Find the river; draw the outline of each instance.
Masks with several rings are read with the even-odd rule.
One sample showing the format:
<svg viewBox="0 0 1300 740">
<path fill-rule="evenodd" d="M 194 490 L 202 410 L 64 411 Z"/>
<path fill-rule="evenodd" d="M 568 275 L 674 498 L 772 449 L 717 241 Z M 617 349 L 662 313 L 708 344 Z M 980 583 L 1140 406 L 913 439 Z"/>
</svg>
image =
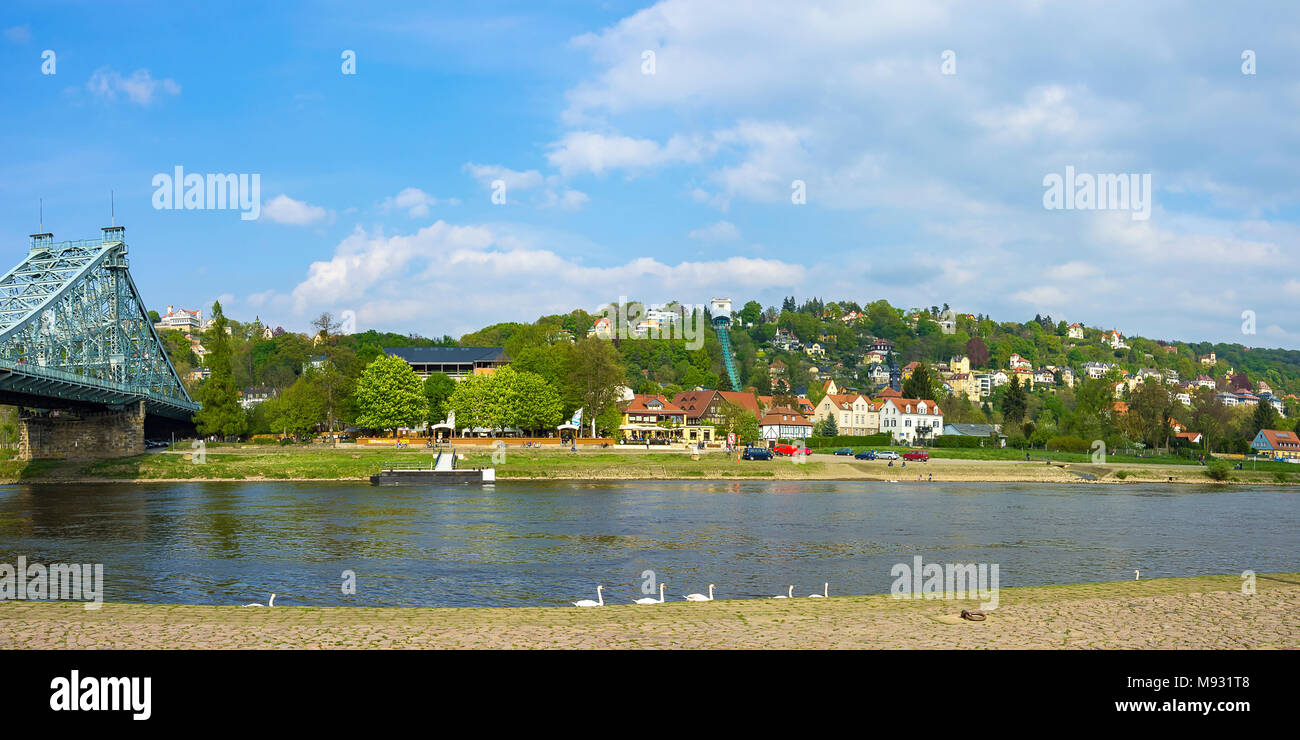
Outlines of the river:
<svg viewBox="0 0 1300 740">
<path fill-rule="evenodd" d="M 888 593 L 895 563 L 997 563 L 1001 586 L 1077 583 L 1153 577 L 1300 570 L 1300 492 L 1293 488 L 1083 484 L 631 481 L 627 482 L 502 482 L 493 487 L 371 487 L 363 484 L 265 482 L 0 486 L 0 563 L 103 563 L 106 601 L 207 604 L 263 603 L 272 591 L 284 606 L 547 606 L 593 597 L 600 582 L 611 604 L 640 598 L 646 570 L 667 584 L 670 599 L 716 586 L 718 599 L 776 595 L 793 583 L 797 597 L 820 591 L 827 581 L 832 594 Z"/>
</svg>

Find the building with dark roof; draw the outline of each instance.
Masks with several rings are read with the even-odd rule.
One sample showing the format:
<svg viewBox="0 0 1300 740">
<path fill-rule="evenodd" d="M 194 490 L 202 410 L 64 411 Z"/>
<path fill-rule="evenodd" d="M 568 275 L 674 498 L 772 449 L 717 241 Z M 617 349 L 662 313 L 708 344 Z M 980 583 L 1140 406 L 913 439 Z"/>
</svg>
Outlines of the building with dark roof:
<svg viewBox="0 0 1300 740">
<path fill-rule="evenodd" d="M 507 365 L 510 361 L 501 347 L 396 347 L 383 349 L 385 354 L 396 356 L 406 361 L 417 375 L 424 377 L 437 372 L 441 372 L 458 381 L 472 374 L 490 374 L 500 367 Z"/>
</svg>

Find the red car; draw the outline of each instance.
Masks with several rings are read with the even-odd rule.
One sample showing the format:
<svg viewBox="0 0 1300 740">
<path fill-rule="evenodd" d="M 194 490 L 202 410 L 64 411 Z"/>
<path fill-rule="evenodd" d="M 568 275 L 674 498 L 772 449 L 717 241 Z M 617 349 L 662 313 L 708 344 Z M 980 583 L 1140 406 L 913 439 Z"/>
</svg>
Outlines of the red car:
<svg viewBox="0 0 1300 740">
<path fill-rule="evenodd" d="M 773 447 L 773 452 L 778 455 L 789 456 L 800 454 L 808 455 L 812 454 L 809 449 L 786 444 L 778 444 Z"/>
<path fill-rule="evenodd" d="M 902 458 L 909 461 L 928 461 L 930 457 L 928 452 L 921 450 L 912 450 L 902 454 Z"/>
</svg>

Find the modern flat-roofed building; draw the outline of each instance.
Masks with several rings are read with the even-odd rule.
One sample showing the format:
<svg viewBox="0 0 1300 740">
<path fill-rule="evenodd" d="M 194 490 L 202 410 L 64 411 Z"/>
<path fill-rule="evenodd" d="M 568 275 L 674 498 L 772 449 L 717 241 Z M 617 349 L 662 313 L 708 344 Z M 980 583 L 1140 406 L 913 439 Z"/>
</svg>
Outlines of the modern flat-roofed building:
<svg viewBox="0 0 1300 740">
<path fill-rule="evenodd" d="M 383 349 L 385 354 L 397 356 L 406 361 L 412 368 L 414 372 L 422 378 L 437 372 L 442 372 L 456 380 L 462 379 L 472 374 L 491 374 L 498 368 L 507 365 L 510 361 L 501 347 L 393 347 Z"/>
</svg>

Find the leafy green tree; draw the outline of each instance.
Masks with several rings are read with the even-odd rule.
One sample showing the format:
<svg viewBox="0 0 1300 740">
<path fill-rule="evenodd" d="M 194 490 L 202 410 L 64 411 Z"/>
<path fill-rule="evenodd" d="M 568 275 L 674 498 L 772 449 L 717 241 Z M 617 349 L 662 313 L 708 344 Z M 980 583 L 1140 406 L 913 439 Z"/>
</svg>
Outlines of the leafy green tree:
<svg viewBox="0 0 1300 740">
<path fill-rule="evenodd" d="M 440 422 L 447 418 L 448 402 L 457 385 L 451 377 L 441 372 L 434 372 L 424 379 L 423 390 L 428 405 L 428 419 L 431 424 Z"/>
<path fill-rule="evenodd" d="M 386 355 L 377 358 L 366 367 L 356 384 L 357 422 L 362 427 L 386 430 L 394 430 L 400 427 L 414 426 L 425 418 L 427 402 L 420 379 L 402 358 Z"/>
<path fill-rule="evenodd" d="M 213 328 L 209 340 L 207 366 L 212 374 L 199 388 L 199 401 L 203 406 L 194 416 L 194 422 L 200 435 L 215 435 L 225 438 L 235 437 L 243 433 L 247 427 L 247 417 L 240 406 L 232 368 L 230 339 L 225 332 L 227 321 L 218 300 L 212 307 Z"/>
<path fill-rule="evenodd" d="M 457 383 L 455 388 L 447 401 L 447 410 L 455 415 L 457 428 L 495 428 L 499 418 L 493 406 L 493 399 L 489 388 L 490 376 L 482 375 L 469 375 Z"/>
<path fill-rule="evenodd" d="M 618 351 L 611 342 L 593 337 L 579 339 L 572 345 L 567 364 L 565 386 L 562 390 L 571 407 L 584 408 L 584 419 L 597 419 L 620 400 L 620 386 L 624 383 L 625 371 Z M 627 341 L 626 344 L 648 344 Z"/>
<path fill-rule="evenodd" d="M 331 433 L 331 443 L 338 443 L 333 437 L 335 425 L 344 409 L 348 408 L 349 398 L 353 383 L 332 363 L 327 363 L 321 367 L 308 369 L 302 377 L 320 407 L 319 415 L 323 415 L 327 430 Z"/>
<path fill-rule="evenodd" d="M 299 437 L 313 430 L 325 418 L 325 404 L 310 378 L 304 375 L 277 398 L 271 399 L 262 404 L 267 406 L 266 419 L 270 427 L 287 435 Z"/>
<path fill-rule="evenodd" d="M 748 410 L 738 405 L 724 401 L 718 409 L 719 417 L 719 422 L 714 424 L 716 437 L 725 440 L 728 433 L 735 433 L 737 444 L 751 443 L 759 441 L 761 430 L 757 418 Z"/>
</svg>

